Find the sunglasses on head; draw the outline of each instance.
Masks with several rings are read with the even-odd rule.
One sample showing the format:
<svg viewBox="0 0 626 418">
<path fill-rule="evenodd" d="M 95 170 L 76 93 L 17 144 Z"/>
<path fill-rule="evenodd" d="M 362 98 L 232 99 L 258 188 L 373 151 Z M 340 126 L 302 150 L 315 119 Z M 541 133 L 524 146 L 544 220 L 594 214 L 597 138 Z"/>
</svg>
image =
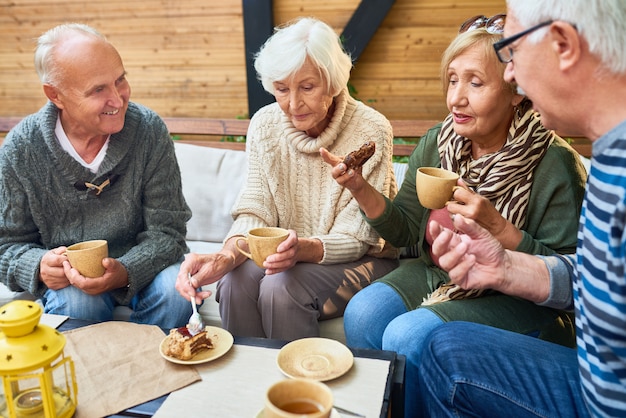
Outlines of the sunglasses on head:
<svg viewBox="0 0 626 418">
<path fill-rule="evenodd" d="M 469 31 L 481 28 L 485 28 L 488 33 L 495 34 L 501 34 L 503 33 L 506 16 L 506 14 L 497 14 L 489 18 L 483 15 L 478 15 L 471 18 L 462 23 L 459 29 L 459 33 L 463 33 Z"/>
</svg>

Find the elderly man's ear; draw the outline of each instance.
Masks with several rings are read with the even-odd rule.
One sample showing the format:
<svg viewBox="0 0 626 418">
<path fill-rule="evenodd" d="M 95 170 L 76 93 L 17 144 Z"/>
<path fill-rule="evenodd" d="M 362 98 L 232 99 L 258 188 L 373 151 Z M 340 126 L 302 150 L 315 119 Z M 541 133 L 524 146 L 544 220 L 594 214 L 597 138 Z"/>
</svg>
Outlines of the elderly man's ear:
<svg viewBox="0 0 626 418">
<path fill-rule="evenodd" d="M 63 107 L 62 102 L 59 97 L 57 89 L 53 86 L 49 84 L 43 84 L 43 91 L 47 98 L 59 108 L 62 109 Z"/>
<path fill-rule="evenodd" d="M 580 35 L 574 26 L 566 22 L 557 21 L 550 24 L 550 29 L 547 35 L 551 37 L 550 42 L 551 47 L 559 60 L 559 67 L 562 71 L 568 69 L 577 63 L 580 59 L 583 52 L 583 47 L 581 43 Z"/>
</svg>

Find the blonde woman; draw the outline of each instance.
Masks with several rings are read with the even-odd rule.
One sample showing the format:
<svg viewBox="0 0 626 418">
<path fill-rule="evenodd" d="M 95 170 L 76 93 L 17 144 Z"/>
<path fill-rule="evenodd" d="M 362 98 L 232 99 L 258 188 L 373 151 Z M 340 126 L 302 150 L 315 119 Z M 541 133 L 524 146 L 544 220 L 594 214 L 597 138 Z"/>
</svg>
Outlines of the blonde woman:
<svg viewBox="0 0 626 418">
<path fill-rule="evenodd" d="M 503 37 L 504 14 L 490 18 L 478 16 L 466 21 L 443 55 L 441 69 L 449 115 L 423 137 L 410 158 L 407 174 L 398 195 L 392 201 L 378 193 L 356 172 L 347 171 L 335 156 L 326 155 L 327 161 L 334 165 L 333 174 L 339 183 L 351 190 L 369 224 L 392 244 L 398 247 L 419 245 L 420 257 L 401 266 L 369 287 L 352 299 L 346 310 L 344 324 L 348 345 L 396 351 L 407 356 L 407 377 L 406 417 L 420 416 L 417 397 L 417 370 L 424 341 L 432 331 L 448 321 L 462 320 L 486 324 L 570 346 L 575 343 L 573 316 L 568 312 L 540 306 L 532 302 L 498 293 L 488 293 L 476 298 L 463 298 L 422 306 L 423 300 L 449 282 L 449 277 L 431 252 L 432 237 L 427 226 L 434 221 L 452 228 L 451 216 L 458 214 L 473 219 L 491 232 L 505 248 L 536 254 L 573 253 L 576 247 L 576 236 L 586 174 L 577 154 L 565 141 L 543 126 L 528 100 L 517 92 L 515 85 L 505 82 L 503 77 L 505 65 L 499 62 L 492 45 Z M 439 166 L 458 173 L 462 179 L 449 204 L 443 209 L 429 210 L 421 206 L 416 196 L 415 173 L 420 166 Z"/>
</svg>

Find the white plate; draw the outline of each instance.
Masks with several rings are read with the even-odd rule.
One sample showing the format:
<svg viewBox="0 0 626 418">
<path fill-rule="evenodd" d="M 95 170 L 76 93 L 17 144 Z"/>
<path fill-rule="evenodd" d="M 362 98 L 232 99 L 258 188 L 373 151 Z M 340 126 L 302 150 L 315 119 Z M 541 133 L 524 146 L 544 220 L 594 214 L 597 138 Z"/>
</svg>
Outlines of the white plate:
<svg viewBox="0 0 626 418">
<path fill-rule="evenodd" d="M 331 411 L 331 413 L 330 418 L 341 418 L 341 415 L 333 408 Z M 255 416 L 255 418 L 263 418 L 264 416 L 264 411 L 262 408 Z"/>
<path fill-rule="evenodd" d="M 213 348 L 204 350 L 188 360 L 182 360 L 165 354 L 165 349 L 169 336 L 166 336 L 161 343 L 159 349 L 160 354 L 168 361 L 179 364 L 188 365 L 199 364 L 209 362 L 222 356 L 228 352 L 233 345 L 234 339 L 232 335 L 226 330 L 218 327 L 210 326 L 206 326 L 207 333 L 213 345 Z"/>
<path fill-rule="evenodd" d="M 278 367 L 287 376 L 293 378 L 308 378 L 320 381 L 327 381 L 341 376 L 347 372 L 352 367 L 354 360 L 352 352 L 343 344 L 338 341 L 332 339 L 312 337 L 313 338 L 305 338 L 293 341 L 285 345 L 279 352 L 277 358 Z"/>
</svg>

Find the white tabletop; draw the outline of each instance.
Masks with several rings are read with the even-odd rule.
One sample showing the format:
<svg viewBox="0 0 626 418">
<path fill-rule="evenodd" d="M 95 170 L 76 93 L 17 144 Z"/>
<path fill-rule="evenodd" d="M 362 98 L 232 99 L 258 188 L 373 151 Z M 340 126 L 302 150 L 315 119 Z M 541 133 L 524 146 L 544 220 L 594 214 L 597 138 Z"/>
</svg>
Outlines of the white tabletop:
<svg viewBox="0 0 626 418">
<path fill-rule="evenodd" d="M 251 418 L 256 417 L 263 407 L 265 392 L 273 383 L 286 378 L 278 368 L 276 360 L 279 349 L 235 344 L 227 354 L 220 358 L 207 363 L 194 366 L 201 375 L 202 380 L 170 394 L 153 417 L 192 418 L 216 417 Z M 326 382 L 333 392 L 336 405 L 365 415 L 369 418 L 380 417 L 390 368 L 390 361 L 375 359 L 355 357 L 354 365 L 346 374 L 336 379 Z"/>
</svg>

